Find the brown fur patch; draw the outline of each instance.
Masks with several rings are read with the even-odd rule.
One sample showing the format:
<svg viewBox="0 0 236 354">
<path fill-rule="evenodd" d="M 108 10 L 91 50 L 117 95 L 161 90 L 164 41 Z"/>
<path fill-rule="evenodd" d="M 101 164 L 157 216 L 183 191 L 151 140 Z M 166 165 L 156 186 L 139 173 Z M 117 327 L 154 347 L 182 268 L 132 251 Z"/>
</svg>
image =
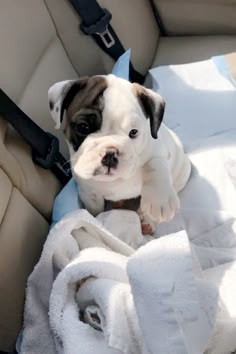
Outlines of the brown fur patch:
<svg viewBox="0 0 236 354">
<path fill-rule="evenodd" d="M 137 98 L 145 116 L 148 118 L 149 118 L 152 113 L 153 110 L 154 112 L 154 104 L 148 94 L 144 87 L 136 83 L 135 82 L 132 86 L 132 89 Z"/>
<path fill-rule="evenodd" d="M 157 132 L 161 124 L 163 118 L 165 107 L 165 103 L 161 96 L 159 96 L 159 103 L 158 101 L 153 99 L 152 95 L 150 95 L 149 91 L 145 89 L 145 88 L 138 84 L 134 83 L 132 86 L 132 89 L 137 98 L 145 116 L 150 119 L 150 126 L 151 134 L 154 139 L 157 139 Z"/>
<path fill-rule="evenodd" d="M 67 110 L 67 118 L 69 122 L 74 115 L 82 109 L 101 109 L 101 105 L 99 101 L 99 95 L 100 97 L 107 87 L 107 81 L 104 77 L 99 77 L 94 76 L 94 77 L 80 79 L 80 87 L 81 87 L 69 106 Z"/>
<path fill-rule="evenodd" d="M 78 92 L 74 96 L 72 100 L 69 104 L 67 108 L 66 118 L 64 132 L 67 139 L 69 141 L 74 145 L 80 145 L 85 137 L 80 138 L 74 130 L 73 127 L 75 124 L 79 123 L 79 114 L 83 115 L 84 117 L 94 115 L 95 120 L 97 116 L 97 122 L 95 122 L 96 129 L 99 125 L 98 121 L 102 122 L 103 101 L 101 97 L 108 85 L 106 79 L 97 75 L 92 77 L 86 77 L 82 78 L 75 83 L 77 87 Z M 93 124 L 90 119 L 89 123 Z"/>
</svg>

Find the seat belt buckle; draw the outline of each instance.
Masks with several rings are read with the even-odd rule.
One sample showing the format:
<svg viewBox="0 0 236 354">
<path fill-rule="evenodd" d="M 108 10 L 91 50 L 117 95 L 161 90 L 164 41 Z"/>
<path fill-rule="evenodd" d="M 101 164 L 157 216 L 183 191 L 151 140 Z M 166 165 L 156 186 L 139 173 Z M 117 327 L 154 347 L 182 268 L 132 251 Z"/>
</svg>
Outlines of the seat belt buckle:
<svg viewBox="0 0 236 354">
<path fill-rule="evenodd" d="M 71 167 L 70 162 L 65 159 L 59 152 L 57 156 L 57 157 L 52 169 L 53 170 L 56 172 L 59 177 L 59 178 L 63 184 L 65 184 L 72 178 Z"/>
<path fill-rule="evenodd" d="M 65 184 L 70 180 L 72 176 L 71 171 L 71 167 L 69 161 L 66 160 L 60 152 L 59 149 L 59 142 L 57 138 L 49 133 L 47 133 L 51 140 L 47 155 L 44 157 L 37 155 L 33 150 L 32 155 L 32 157 L 34 162 L 41 167 L 45 169 L 50 169 L 55 172 L 60 181 L 64 184 Z"/>
<path fill-rule="evenodd" d="M 100 33 L 97 32 L 96 34 L 98 34 L 107 48 L 108 48 L 112 47 L 115 43 L 115 41 L 111 33 L 108 28 L 109 27 L 107 27 L 104 32 Z"/>
<path fill-rule="evenodd" d="M 43 157 L 35 153 L 35 151 L 32 152 L 32 157 L 34 162 L 41 167 L 45 169 L 51 169 L 54 164 L 56 160 L 56 158 L 59 152 L 59 142 L 57 138 L 49 133 L 47 133 L 50 138 L 51 138 L 51 142 L 47 152 L 47 155 Z"/>
<path fill-rule="evenodd" d="M 115 39 L 114 38 L 109 30 L 108 26 L 111 20 L 112 16 L 110 12 L 106 9 L 102 9 L 104 13 L 104 14 L 96 23 L 89 26 L 86 26 L 84 23 L 80 24 L 80 28 L 84 34 L 89 35 L 99 35 L 103 42 L 106 47 L 108 48 L 112 47 L 115 43 Z"/>
</svg>

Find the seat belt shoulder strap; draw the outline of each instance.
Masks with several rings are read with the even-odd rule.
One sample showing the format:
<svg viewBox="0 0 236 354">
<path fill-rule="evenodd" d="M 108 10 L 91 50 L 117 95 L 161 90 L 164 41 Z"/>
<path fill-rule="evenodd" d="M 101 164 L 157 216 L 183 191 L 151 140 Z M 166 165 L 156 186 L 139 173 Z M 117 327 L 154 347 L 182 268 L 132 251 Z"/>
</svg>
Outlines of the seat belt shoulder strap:
<svg viewBox="0 0 236 354">
<path fill-rule="evenodd" d="M 112 17 L 111 13 L 107 9 L 101 8 L 96 0 L 69 0 L 72 5 L 76 11 L 79 15 L 82 21 L 80 27 L 82 32 L 87 35 L 91 35 L 104 52 L 105 52 L 110 56 L 116 61 L 125 51 L 123 46 L 114 30 L 110 24 Z M 143 84 L 145 77 L 137 71 L 130 62 L 130 81 L 139 83 Z"/>
<path fill-rule="evenodd" d="M 65 183 L 71 178 L 70 165 L 66 161 L 59 151 L 59 141 L 54 135 L 47 133 L 42 129 L 18 107 L 8 96 L 1 88 L 0 90 L 0 114 L 8 123 L 12 125 L 15 129 L 26 141 L 30 145 L 32 149 L 32 155 L 34 162 L 43 168 L 47 169 L 51 169 L 60 180 Z"/>
</svg>

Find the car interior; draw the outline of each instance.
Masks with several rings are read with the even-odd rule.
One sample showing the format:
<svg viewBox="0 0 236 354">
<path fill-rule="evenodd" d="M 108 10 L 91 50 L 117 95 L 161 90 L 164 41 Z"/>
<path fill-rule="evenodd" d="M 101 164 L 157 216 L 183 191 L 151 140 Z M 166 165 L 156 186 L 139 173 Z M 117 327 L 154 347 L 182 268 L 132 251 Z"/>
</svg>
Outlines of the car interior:
<svg viewBox="0 0 236 354">
<path fill-rule="evenodd" d="M 110 73 L 115 61 L 98 46 L 92 37 L 83 33 L 79 26 L 81 19 L 69 0 L 1 0 L 0 5 L 0 87 L 11 99 L 24 112 L 39 126 L 45 131 L 57 136 L 60 143 L 60 150 L 67 161 L 70 157 L 61 131 L 55 129 L 55 125 L 50 115 L 48 100 L 48 88 L 56 82 L 86 76 Z M 0 116 L 0 352 L 13 353 L 16 341 L 22 327 L 26 285 L 28 277 L 39 259 L 50 228 L 52 211 L 54 199 L 64 185 L 51 170 L 43 168 L 33 161 L 31 147 L 4 118 Z M 227 0 L 198 1 L 168 0 L 98 0 L 100 6 L 106 8 L 112 15 L 111 24 L 125 49 L 131 48 L 131 61 L 136 70 L 145 76 L 144 86 L 150 87 L 149 69 L 165 65 L 185 64 L 205 60 L 215 56 L 236 52 L 236 2 Z"/>
</svg>

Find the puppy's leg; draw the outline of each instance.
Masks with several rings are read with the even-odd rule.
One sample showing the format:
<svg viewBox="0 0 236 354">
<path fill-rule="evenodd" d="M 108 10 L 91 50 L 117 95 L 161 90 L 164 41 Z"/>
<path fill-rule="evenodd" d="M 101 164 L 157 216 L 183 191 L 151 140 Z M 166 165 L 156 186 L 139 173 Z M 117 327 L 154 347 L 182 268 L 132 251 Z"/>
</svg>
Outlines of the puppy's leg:
<svg viewBox="0 0 236 354">
<path fill-rule="evenodd" d="M 145 235 L 153 235 L 155 231 L 155 223 L 146 215 L 144 215 L 142 221 L 140 218 L 141 222 L 141 226 L 142 234 Z"/>
<path fill-rule="evenodd" d="M 155 222 L 152 221 L 148 215 L 145 215 L 142 211 L 140 207 L 137 211 L 138 214 L 140 219 L 141 225 L 142 234 L 145 235 L 152 235 L 155 231 Z"/>
<path fill-rule="evenodd" d="M 153 158 L 144 165 L 143 170 L 143 177 L 144 175 L 143 183 L 141 199 L 141 208 L 143 213 L 148 215 L 152 220 L 158 223 L 170 220 L 175 214 L 179 207 L 179 199 L 175 190 L 172 184 L 171 172 L 169 168 L 168 161 L 163 159 L 157 158 Z"/>
</svg>

